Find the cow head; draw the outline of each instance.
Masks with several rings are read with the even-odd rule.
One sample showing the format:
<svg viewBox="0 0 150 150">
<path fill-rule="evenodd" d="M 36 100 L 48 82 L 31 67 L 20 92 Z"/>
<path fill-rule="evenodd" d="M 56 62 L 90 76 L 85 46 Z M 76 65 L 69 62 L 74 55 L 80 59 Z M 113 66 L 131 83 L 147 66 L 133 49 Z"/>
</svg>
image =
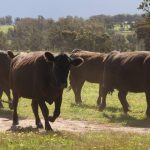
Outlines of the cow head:
<svg viewBox="0 0 150 150">
<path fill-rule="evenodd" d="M 53 73 L 56 83 L 56 85 L 60 88 L 66 88 L 67 86 L 67 79 L 68 75 L 71 65 L 76 66 L 78 66 L 82 64 L 83 63 L 83 59 L 81 58 L 72 58 L 68 56 L 68 55 L 64 53 L 60 53 L 59 55 L 55 56 L 48 52 L 45 52 L 45 58 L 48 62 L 49 61 L 53 62 L 53 67 L 52 69 Z"/>
</svg>

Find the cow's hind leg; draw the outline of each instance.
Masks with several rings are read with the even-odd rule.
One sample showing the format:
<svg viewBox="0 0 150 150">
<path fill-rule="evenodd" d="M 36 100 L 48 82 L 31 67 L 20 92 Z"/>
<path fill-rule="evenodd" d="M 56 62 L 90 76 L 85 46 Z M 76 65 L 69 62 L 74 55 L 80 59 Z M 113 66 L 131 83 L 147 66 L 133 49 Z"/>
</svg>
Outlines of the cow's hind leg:
<svg viewBox="0 0 150 150">
<path fill-rule="evenodd" d="M 49 123 L 49 111 L 46 105 L 44 100 L 39 100 L 38 103 L 39 101 L 39 105 L 40 107 L 45 120 L 45 130 L 52 130 L 52 129 Z"/>
<path fill-rule="evenodd" d="M 19 124 L 18 119 L 17 109 L 18 103 L 18 99 L 19 99 L 18 95 L 14 92 L 13 93 L 13 109 L 14 107 L 13 116 L 13 125 L 18 125 Z"/>
<path fill-rule="evenodd" d="M 81 96 L 81 90 L 83 86 L 84 82 L 85 81 L 76 81 L 76 83 L 72 83 L 71 86 L 75 95 L 75 102 L 78 104 L 82 103 Z"/>
<path fill-rule="evenodd" d="M 107 91 L 104 87 L 102 87 L 101 92 L 102 102 L 99 106 L 99 110 L 102 111 L 106 108 L 106 97 L 108 92 Z"/>
<path fill-rule="evenodd" d="M 34 99 L 32 99 L 32 103 L 31 104 L 32 108 L 35 118 L 35 123 L 38 129 L 39 128 L 43 128 L 43 126 L 40 119 L 38 111 L 38 101 Z"/>
<path fill-rule="evenodd" d="M 146 92 L 146 95 L 147 107 L 146 113 L 147 117 L 150 117 L 150 93 L 148 92 Z"/>
<path fill-rule="evenodd" d="M 118 97 L 122 105 L 124 111 L 126 114 L 129 110 L 129 107 L 128 109 L 129 105 L 126 98 L 127 92 L 126 91 L 122 91 L 120 90 L 118 94 Z"/>
</svg>

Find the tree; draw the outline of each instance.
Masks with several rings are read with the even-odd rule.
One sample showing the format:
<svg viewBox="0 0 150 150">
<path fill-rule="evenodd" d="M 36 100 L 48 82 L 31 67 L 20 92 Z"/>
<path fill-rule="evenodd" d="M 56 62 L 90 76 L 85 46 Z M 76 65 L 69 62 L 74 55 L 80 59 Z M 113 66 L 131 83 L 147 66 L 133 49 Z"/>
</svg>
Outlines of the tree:
<svg viewBox="0 0 150 150">
<path fill-rule="evenodd" d="M 116 50 L 125 51 L 128 49 L 127 44 L 127 42 L 124 36 L 124 35 L 117 33 L 115 33 L 112 37 L 112 48 Z"/>
<path fill-rule="evenodd" d="M 150 0 L 143 0 L 143 2 L 141 2 L 138 8 L 138 9 L 142 9 L 144 12 L 149 13 L 150 13 Z"/>
<path fill-rule="evenodd" d="M 144 40 L 145 47 L 145 51 L 146 50 L 150 51 L 150 41 L 149 43 L 150 39 L 150 0 L 143 0 L 143 2 L 141 2 L 138 9 L 142 9 L 143 10 L 145 14 L 143 15 L 145 19 L 142 23 L 138 24 L 136 30 L 137 36 L 140 41 L 140 39 Z"/>
<path fill-rule="evenodd" d="M 138 8 L 138 9 L 142 9 L 143 10 L 145 14 L 143 15 L 146 19 L 146 21 L 150 22 L 150 0 L 143 0 L 143 2 L 141 2 Z"/>
</svg>

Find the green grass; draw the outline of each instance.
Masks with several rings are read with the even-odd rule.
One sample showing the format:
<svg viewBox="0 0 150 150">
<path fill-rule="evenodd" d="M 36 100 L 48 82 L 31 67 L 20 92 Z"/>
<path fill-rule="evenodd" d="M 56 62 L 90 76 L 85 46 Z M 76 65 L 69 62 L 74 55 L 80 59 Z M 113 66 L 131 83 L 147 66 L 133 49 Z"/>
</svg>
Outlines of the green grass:
<svg viewBox="0 0 150 150">
<path fill-rule="evenodd" d="M 148 135 L 129 134 L 119 133 L 110 132 L 90 133 L 82 134 L 78 133 L 74 134 L 64 132 L 58 133 L 60 132 L 54 133 L 44 133 L 30 132 L 22 131 L 24 132 L 14 133 L 9 133 L 3 134 L 5 133 L 0 133 L 0 150 L 8 150 L 6 149 L 13 150 L 27 150 L 31 149 L 34 150 L 63 150 L 75 150 L 79 149 L 84 150 L 82 149 L 89 150 L 97 149 L 100 150 L 148 150 L 149 148 L 150 139 Z"/>
<path fill-rule="evenodd" d="M 10 28 L 14 28 L 13 27 L 12 25 L 2 25 L 4 26 L 0 26 L 0 32 L 2 32 L 7 33 Z"/>
<path fill-rule="evenodd" d="M 98 85 L 96 84 L 85 83 L 85 84 L 82 91 L 82 96 L 83 104 L 81 105 L 76 105 L 74 101 L 74 95 L 72 90 L 68 92 L 65 90 L 64 92 L 62 105 L 61 109 L 61 113 L 60 117 L 65 118 L 63 119 L 86 120 L 92 122 L 96 122 L 102 124 L 109 124 L 115 126 L 125 126 L 146 127 L 150 127 L 150 120 L 146 117 L 145 113 L 146 109 L 146 103 L 145 94 L 143 93 L 139 93 L 137 94 L 133 93 L 129 93 L 127 97 L 129 103 L 131 108 L 131 112 L 129 112 L 126 116 L 123 111 L 122 107 L 119 101 L 117 96 L 118 92 L 116 90 L 112 95 L 108 95 L 107 100 L 107 105 L 106 109 L 102 112 L 98 111 L 98 109 L 96 105 L 96 101 L 98 96 Z M 19 102 L 18 111 L 19 116 L 23 118 L 34 118 L 33 115 L 31 107 L 31 100 L 27 99 L 21 98 Z M 11 117 L 12 113 L 8 108 L 7 104 L 5 104 L 5 109 L 1 110 L 0 116 L 1 115 L 2 116 Z M 53 114 L 54 106 L 52 105 L 47 105 L 50 111 L 50 115 L 52 115 Z M 2 98 L 6 100 L 6 96 L 4 94 Z M 41 117 L 43 118 L 42 114 Z"/>
<path fill-rule="evenodd" d="M 93 132 L 89 133 L 69 133 L 64 131 L 52 133 L 39 133 L 36 129 L 28 127 L 26 128 L 21 128 L 17 130 L 12 132 L 0 133 L 0 150 L 10 149 L 17 150 L 17 149 L 22 150 L 32 149 L 39 150 L 43 149 L 45 150 L 49 149 L 54 150 L 70 150 L 83 149 L 90 150 L 94 149 L 105 150 L 144 150 L 149 149 L 150 144 L 150 140 L 149 135 L 145 135 L 129 133 L 113 132 L 108 132 L 106 131 L 97 133 Z M 117 96 L 117 91 L 114 92 L 113 95 L 108 95 L 107 102 L 107 108 L 103 112 L 99 112 L 97 107 L 96 102 L 98 95 L 98 85 L 94 84 L 86 83 L 83 88 L 82 93 L 83 105 L 80 106 L 75 104 L 74 100 L 74 96 L 72 91 L 68 92 L 65 90 L 64 92 L 63 101 L 61 109 L 61 113 L 60 117 L 65 119 L 69 119 L 86 120 L 92 122 L 96 122 L 100 124 L 105 124 L 115 126 L 123 126 L 146 127 L 150 127 L 150 120 L 146 118 L 145 114 L 146 106 L 145 95 L 142 93 L 137 94 L 129 93 L 127 98 L 132 110 L 128 115 L 124 114 L 120 103 Z M 20 118 L 34 118 L 31 108 L 31 100 L 21 98 L 19 102 L 18 111 Z M 7 104 L 5 104 L 5 109 L 0 109 L 0 117 L 6 117 L 11 118 L 13 112 L 9 110 Z M 51 114 L 52 114 L 54 106 L 52 105 L 48 105 Z M 6 96 L 4 94 L 2 98 L 6 100 Z M 42 119 L 44 117 L 41 115 Z"/>
</svg>

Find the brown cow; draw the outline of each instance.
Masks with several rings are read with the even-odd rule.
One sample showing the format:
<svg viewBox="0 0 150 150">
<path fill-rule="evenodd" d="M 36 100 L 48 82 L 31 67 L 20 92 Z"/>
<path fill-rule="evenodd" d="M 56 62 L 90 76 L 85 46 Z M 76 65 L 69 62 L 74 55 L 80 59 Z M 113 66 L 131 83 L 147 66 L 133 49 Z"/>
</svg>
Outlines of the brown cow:
<svg viewBox="0 0 150 150">
<path fill-rule="evenodd" d="M 7 51 L 0 51 L 0 98 L 2 97 L 3 91 L 5 92 L 8 98 L 9 108 L 12 109 L 12 100 L 10 94 L 9 79 L 9 71 L 11 60 L 11 59 L 8 55 L 8 54 L 12 56 L 14 56 L 12 52 L 10 51 L 5 52 Z M 1 102 L 4 100 L 0 100 L 0 107 L 4 107 L 3 106 Z"/>
<path fill-rule="evenodd" d="M 18 123 L 17 106 L 19 97 L 23 97 L 32 99 L 32 106 L 33 112 L 35 116 L 36 122 L 36 124 L 38 128 L 42 128 L 43 126 L 40 120 L 38 113 L 38 104 L 40 107 L 45 120 L 45 129 L 48 130 L 52 130 L 51 125 L 50 127 L 49 121 L 54 122 L 57 117 L 59 116 L 60 112 L 60 106 L 61 108 L 63 89 L 68 86 L 67 85 L 67 78 L 71 65 L 78 66 L 84 61 L 80 58 L 73 59 L 66 55 L 67 54 L 62 53 L 56 56 L 49 52 L 34 52 L 26 54 L 24 53 L 17 56 L 12 60 L 10 71 L 10 84 L 12 89 L 13 95 L 13 104 L 14 108 L 13 119 L 13 125 L 17 125 Z M 45 103 L 45 101 L 49 103 L 50 104 L 55 103 L 55 109 L 53 115 L 54 116 L 49 116 L 49 112 L 47 107 Z"/>
<path fill-rule="evenodd" d="M 96 52 L 92 52 L 83 50 L 80 50 L 76 49 L 78 50 L 73 50 L 71 56 L 73 58 L 80 57 L 84 59 L 84 63 L 79 67 L 74 67 L 72 66 L 70 70 L 70 77 L 69 75 L 70 81 L 70 85 L 73 90 L 73 91 L 75 95 L 75 101 L 76 103 L 80 103 L 82 102 L 81 97 L 81 90 L 84 83 L 86 81 L 93 83 L 98 83 L 99 85 L 99 96 L 97 100 L 97 104 L 99 105 L 101 101 L 101 93 L 100 86 L 102 81 L 103 69 L 103 64 L 104 58 L 105 58 L 107 54 L 100 53 Z"/>
<path fill-rule="evenodd" d="M 147 109 L 146 113 L 150 118 L 150 52 L 142 51 L 137 51 L 133 52 L 121 52 L 123 53 L 117 52 L 112 52 L 107 56 L 105 60 L 104 71 L 104 75 L 102 91 L 102 104 L 99 109 L 104 109 L 106 105 L 106 97 L 108 92 L 113 92 L 114 89 L 117 89 L 119 91 L 118 96 L 121 103 L 125 112 L 129 112 L 129 107 L 128 103 L 126 99 L 126 96 L 128 92 L 136 92 L 134 93 L 141 92 L 145 92 L 146 96 L 147 104 Z"/>
</svg>

